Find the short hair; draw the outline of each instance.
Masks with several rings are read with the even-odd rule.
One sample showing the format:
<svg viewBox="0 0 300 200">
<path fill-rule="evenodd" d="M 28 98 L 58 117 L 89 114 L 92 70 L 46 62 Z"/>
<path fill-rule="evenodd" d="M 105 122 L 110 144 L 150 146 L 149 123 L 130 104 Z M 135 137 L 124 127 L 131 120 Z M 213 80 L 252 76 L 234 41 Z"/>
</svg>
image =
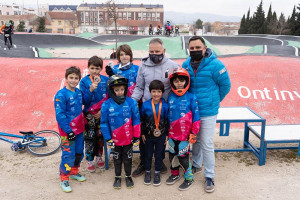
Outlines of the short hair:
<svg viewBox="0 0 300 200">
<path fill-rule="evenodd" d="M 200 36 L 192 36 L 189 40 L 189 45 L 191 41 L 200 40 L 201 40 L 201 41 L 205 46 L 205 40 Z"/>
<path fill-rule="evenodd" d="M 79 68 L 75 66 L 70 66 L 72 67 L 67 68 L 65 74 L 65 76 L 66 80 L 69 75 L 74 73 L 75 74 L 79 76 L 79 81 L 81 78 L 81 73 L 80 68 Z"/>
<path fill-rule="evenodd" d="M 150 83 L 149 88 L 150 93 L 152 89 L 153 90 L 161 90 L 163 94 L 164 92 L 164 84 L 159 80 L 154 80 Z"/>
<path fill-rule="evenodd" d="M 103 66 L 103 59 L 97 56 L 91 56 L 93 57 L 89 58 L 88 63 L 88 67 L 92 65 L 102 68 Z"/>
<path fill-rule="evenodd" d="M 118 61 L 121 62 L 120 57 L 121 51 L 125 52 L 125 54 L 130 56 L 130 62 L 134 61 L 133 60 L 133 54 L 130 46 L 126 44 L 122 45 L 121 45 L 117 48 L 116 55 Z"/>
<path fill-rule="evenodd" d="M 150 40 L 149 45 L 151 44 L 158 43 L 162 45 L 162 47 L 164 47 L 163 42 L 160 38 L 154 38 Z"/>
</svg>

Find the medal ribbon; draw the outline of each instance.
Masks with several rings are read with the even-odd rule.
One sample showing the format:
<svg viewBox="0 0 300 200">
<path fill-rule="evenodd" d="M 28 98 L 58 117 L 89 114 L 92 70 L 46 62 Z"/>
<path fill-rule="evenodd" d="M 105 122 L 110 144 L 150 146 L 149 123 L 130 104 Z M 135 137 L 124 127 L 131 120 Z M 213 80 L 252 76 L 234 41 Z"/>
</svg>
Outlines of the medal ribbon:
<svg viewBox="0 0 300 200">
<path fill-rule="evenodd" d="M 153 99 L 152 98 L 152 102 L 150 103 L 152 103 L 152 107 L 154 115 L 154 118 L 157 131 L 159 128 L 159 123 L 161 114 L 162 100 L 160 100 L 159 107 L 158 117 L 156 114 L 156 111 Z"/>
</svg>

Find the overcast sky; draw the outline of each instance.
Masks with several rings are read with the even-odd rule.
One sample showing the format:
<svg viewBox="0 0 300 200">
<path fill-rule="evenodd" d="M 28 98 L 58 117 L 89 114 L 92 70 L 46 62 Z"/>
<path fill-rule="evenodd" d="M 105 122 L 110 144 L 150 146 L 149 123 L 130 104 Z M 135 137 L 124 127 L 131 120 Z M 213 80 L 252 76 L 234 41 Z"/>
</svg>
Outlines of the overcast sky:
<svg viewBox="0 0 300 200">
<path fill-rule="evenodd" d="M 139 4 L 143 2 L 145 4 L 164 4 L 164 11 L 189 12 L 195 12 L 216 14 L 228 16 L 237 16 L 242 17 L 242 15 L 247 13 L 249 7 L 252 15 L 261 1 L 262 0 L 142 0 L 116 0 L 117 3 L 126 3 Z M 92 3 L 104 3 L 107 1 L 105 0 L 45 0 L 1 0 L 1 3 L 6 3 L 11 4 L 11 1 L 21 5 L 24 3 L 25 7 L 29 7 L 33 8 L 36 7 L 38 1 L 39 4 L 63 5 L 78 5 L 83 2 Z M 272 11 L 276 11 L 278 17 L 282 11 L 286 18 L 291 15 L 294 5 L 298 5 L 300 2 L 299 0 L 263 0 L 263 7 L 266 14 L 267 14 L 271 2 L 272 5 Z"/>
</svg>

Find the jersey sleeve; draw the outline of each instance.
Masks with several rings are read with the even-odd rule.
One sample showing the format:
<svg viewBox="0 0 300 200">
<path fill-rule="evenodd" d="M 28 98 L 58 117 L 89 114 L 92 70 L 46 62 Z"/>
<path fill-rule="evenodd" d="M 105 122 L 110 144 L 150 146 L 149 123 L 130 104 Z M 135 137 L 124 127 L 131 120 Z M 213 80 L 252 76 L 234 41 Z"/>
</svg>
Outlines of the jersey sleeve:
<svg viewBox="0 0 300 200">
<path fill-rule="evenodd" d="M 83 101 L 83 105 L 89 105 L 92 99 L 92 92 L 91 94 L 90 89 L 87 85 L 82 79 L 79 86 L 80 86 L 80 89 L 82 93 Z"/>
<path fill-rule="evenodd" d="M 109 106 L 108 105 L 107 101 L 102 104 L 101 112 L 101 116 L 100 125 L 101 131 L 103 135 L 105 141 L 107 141 L 111 139 L 111 132 L 109 124 L 108 115 L 109 112 L 108 111 Z"/>
<path fill-rule="evenodd" d="M 137 138 L 139 138 L 141 134 L 141 127 L 140 116 L 138 106 L 136 101 L 132 100 L 133 103 L 131 104 L 132 116 L 133 133 L 133 136 Z"/>
<path fill-rule="evenodd" d="M 56 112 L 56 119 L 60 128 L 66 133 L 68 134 L 68 133 L 72 132 L 71 126 L 69 125 L 69 121 L 67 117 L 66 110 L 67 104 L 67 100 L 63 94 L 61 93 L 57 93 L 54 100 L 55 114 Z"/>
<path fill-rule="evenodd" d="M 192 133 L 197 134 L 198 134 L 200 127 L 200 114 L 199 112 L 197 99 L 195 95 L 192 95 L 194 96 L 190 99 L 192 100 L 191 103 L 192 112 L 193 116 Z"/>
</svg>

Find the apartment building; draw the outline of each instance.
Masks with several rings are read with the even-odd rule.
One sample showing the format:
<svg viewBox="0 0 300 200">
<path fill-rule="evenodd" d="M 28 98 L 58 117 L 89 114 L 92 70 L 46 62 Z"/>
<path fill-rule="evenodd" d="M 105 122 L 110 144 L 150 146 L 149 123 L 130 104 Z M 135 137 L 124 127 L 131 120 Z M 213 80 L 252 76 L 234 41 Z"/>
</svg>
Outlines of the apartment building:
<svg viewBox="0 0 300 200">
<path fill-rule="evenodd" d="M 46 12 L 46 17 L 45 24 L 46 32 L 51 33 L 74 34 L 77 34 L 78 32 L 78 21 L 76 15 L 72 12 Z"/>
<path fill-rule="evenodd" d="M 109 8 L 115 7 L 115 13 L 117 17 L 118 30 L 118 34 L 143 34 L 151 22 L 155 26 L 158 24 L 162 25 L 164 20 L 164 10 L 163 5 L 155 4 L 157 5 L 143 4 L 117 4 L 109 6 L 109 5 L 103 3 L 101 4 L 89 4 L 85 3 L 81 4 L 77 7 L 77 13 L 79 28 L 79 32 L 111 33 L 114 29 L 114 21 L 113 19 L 114 13 L 109 12 Z"/>
</svg>

